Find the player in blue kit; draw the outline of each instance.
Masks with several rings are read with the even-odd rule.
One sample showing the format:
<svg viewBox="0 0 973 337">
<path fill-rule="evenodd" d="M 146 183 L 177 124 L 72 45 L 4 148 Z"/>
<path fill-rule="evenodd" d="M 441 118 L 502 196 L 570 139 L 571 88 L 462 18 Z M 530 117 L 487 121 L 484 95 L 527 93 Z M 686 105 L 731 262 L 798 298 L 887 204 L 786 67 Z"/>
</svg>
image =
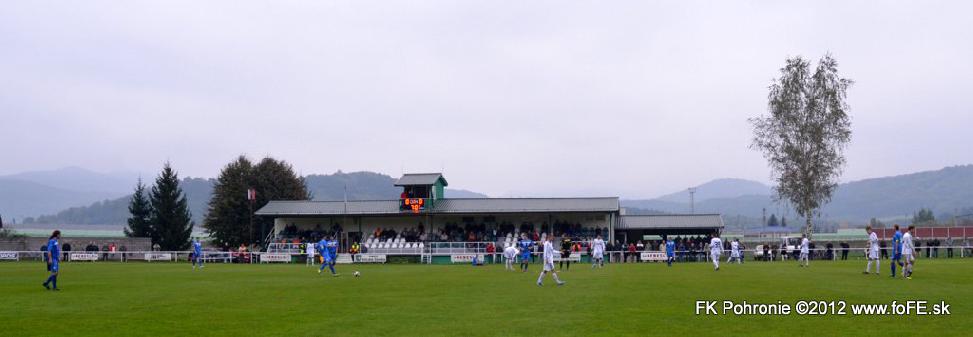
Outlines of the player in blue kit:
<svg viewBox="0 0 973 337">
<path fill-rule="evenodd" d="M 522 233 L 521 240 L 518 244 L 520 246 L 521 272 L 527 272 L 530 258 L 531 258 L 531 250 L 533 245 L 533 241 L 529 240 L 526 235 Z"/>
<path fill-rule="evenodd" d="M 334 270 L 334 265 L 336 264 L 337 256 L 338 245 L 339 243 L 336 237 L 332 237 L 328 242 L 327 248 L 330 255 L 330 264 L 329 268 L 330 268 L 334 276 L 338 276 Z"/>
<path fill-rule="evenodd" d="M 896 265 L 904 268 L 904 265 L 901 261 L 902 249 L 902 234 L 898 224 L 895 224 L 893 228 L 894 228 L 894 233 L 892 239 L 892 260 L 890 264 L 891 270 L 891 277 L 895 278 L 896 274 Z"/>
<path fill-rule="evenodd" d="M 49 238 L 47 245 L 47 259 L 49 263 L 49 269 L 50 275 L 43 285 L 47 290 L 52 290 L 59 291 L 57 284 L 57 278 L 59 270 L 60 251 L 59 240 L 61 234 L 59 230 L 55 230 Z"/>
<path fill-rule="evenodd" d="M 673 240 L 667 238 L 666 240 L 665 247 L 667 259 L 667 264 L 670 268 L 674 260 L 674 256 L 675 244 Z"/>
<path fill-rule="evenodd" d="M 337 275 L 334 269 L 333 258 L 331 254 L 329 246 L 330 240 L 324 238 L 317 243 L 317 249 L 322 259 L 322 263 L 319 269 L 319 275 L 325 267 L 329 268 L 332 275 L 337 277 Z"/>
<path fill-rule="evenodd" d="M 200 241 L 196 237 L 192 243 L 193 249 L 193 257 L 192 262 L 193 266 L 193 270 L 196 270 L 197 266 L 201 269 L 203 268 L 202 247 Z"/>
</svg>

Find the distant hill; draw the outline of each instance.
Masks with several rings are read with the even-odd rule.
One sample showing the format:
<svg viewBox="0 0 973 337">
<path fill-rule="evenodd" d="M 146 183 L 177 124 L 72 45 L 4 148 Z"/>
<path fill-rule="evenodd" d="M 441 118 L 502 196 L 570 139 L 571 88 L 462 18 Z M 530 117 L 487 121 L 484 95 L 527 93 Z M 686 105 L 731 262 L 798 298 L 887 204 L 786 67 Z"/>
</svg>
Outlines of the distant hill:
<svg viewBox="0 0 973 337">
<path fill-rule="evenodd" d="M 72 207 L 50 215 L 44 215 L 34 218 L 26 218 L 25 222 L 30 223 L 53 224 L 125 224 L 129 215 L 128 208 L 132 195 L 130 194 L 123 197 L 109 200 L 102 200 L 86 206 Z M 186 195 L 193 221 L 200 224 L 205 214 L 215 180 L 199 178 L 184 178 L 179 184 Z M 145 182 L 148 186 L 152 182 Z M 147 192 L 151 188 L 147 187 Z"/>
<path fill-rule="evenodd" d="M 394 199 L 398 198 L 403 189 L 394 185 L 396 178 L 383 174 L 364 171 L 360 172 L 344 173 L 339 171 L 329 175 L 311 175 L 305 176 L 306 185 L 311 193 L 313 200 L 328 201 L 337 201 L 344 200 L 346 185 L 348 200 L 371 200 Z M 487 195 L 460 189 L 454 189 L 446 188 L 446 198 L 485 198 Z"/>
<path fill-rule="evenodd" d="M 60 189 L 82 192 L 89 192 L 107 195 L 120 196 L 131 192 L 133 183 L 138 178 L 138 174 L 129 172 L 111 173 L 100 173 L 77 167 L 67 167 L 55 170 L 24 172 L 0 177 L 0 179 L 11 179 L 31 182 Z"/>
<path fill-rule="evenodd" d="M 306 184 L 314 200 L 344 200 L 346 188 L 348 200 L 398 199 L 401 189 L 394 186 L 395 177 L 371 172 L 359 172 L 345 173 L 339 172 L 328 175 L 309 175 L 305 177 Z M 85 206 L 73 207 L 59 211 L 48 211 L 53 214 L 40 216 L 29 220 L 33 223 L 54 224 L 125 224 L 129 214 L 127 208 L 131 198 L 131 193 L 123 197 L 98 201 Z M 181 186 L 187 196 L 193 221 L 200 225 L 204 218 L 216 179 L 186 178 L 181 181 Z M 486 197 L 485 195 L 464 190 L 446 189 L 447 197 Z M 146 181 L 147 186 L 153 181 Z M 130 189 L 134 189 L 134 183 Z"/>
<path fill-rule="evenodd" d="M 717 179 L 703 184 L 696 187 L 696 192 L 694 196 L 696 202 L 704 201 L 712 199 L 725 198 L 731 198 L 752 195 L 771 195 L 772 191 L 771 187 L 759 182 L 743 179 L 725 178 L 723 179 Z M 662 196 L 656 199 L 663 201 L 683 203 L 688 203 L 690 199 L 688 190 L 684 190 Z"/>
<path fill-rule="evenodd" d="M 118 196 L 105 192 L 77 191 L 48 186 L 33 182 L 7 178 L 0 178 L 0 214 L 8 223 L 15 219 L 19 222 L 25 217 L 54 212 L 73 206 L 89 204 L 95 201 Z"/>
<path fill-rule="evenodd" d="M 488 198 L 488 196 L 484 194 L 466 190 L 460 189 L 451 189 L 447 187 L 445 191 L 445 197 L 448 198 Z"/>
<path fill-rule="evenodd" d="M 24 218 L 41 214 L 50 214 L 70 207 L 88 205 L 98 201 L 117 198 L 130 193 L 137 174 L 131 173 L 125 173 L 103 174 L 75 167 L 69 167 L 56 170 L 26 172 L 12 175 L 0 176 L 0 212 L 9 222 L 16 218 L 19 223 Z M 132 179 L 125 179 L 129 175 Z"/>
<path fill-rule="evenodd" d="M 930 208 L 937 214 L 952 213 L 957 209 L 962 209 L 973 206 L 973 165 L 948 167 L 943 169 L 896 176 L 855 181 L 839 185 L 831 202 L 821 210 L 828 220 L 862 223 L 873 217 L 884 218 L 908 217 L 920 208 Z M 742 190 L 737 193 L 741 196 L 722 198 L 714 198 L 696 201 L 696 212 L 717 212 L 730 216 L 761 217 L 763 209 L 767 208 L 767 214 L 786 214 L 790 217 L 796 216 L 794 211 L 785 206 L 774 202 L 770 195 L 745 195 L 753 190 Z M 688 195 L 684 202 L 674 202 L 660 198 L 647 200 L 621 200 L 622 207 L 627 207 L 674 213 L 689 212 Z M 704 184 L 698 190 L 698 195 L 705 191 Z M 667 199 L 672 199 L 673 194 L 669 194 Z"/>
<path fill-rule="evenodd" d="M 368 200 L 391 199 L 397 198 L 401 192 L 400 188 L 393 186 L 395 179 L 387 175 L 371 172 L 360 172 L 344 173 L 339 171 L 333 174 L 325 175 L 312 174 L 305 177 L 306 186 L 311 194 L 313 200 L 328 201 L 344 200 L 347 186 L 347 196 L 349 200 Z"/>
</svg>

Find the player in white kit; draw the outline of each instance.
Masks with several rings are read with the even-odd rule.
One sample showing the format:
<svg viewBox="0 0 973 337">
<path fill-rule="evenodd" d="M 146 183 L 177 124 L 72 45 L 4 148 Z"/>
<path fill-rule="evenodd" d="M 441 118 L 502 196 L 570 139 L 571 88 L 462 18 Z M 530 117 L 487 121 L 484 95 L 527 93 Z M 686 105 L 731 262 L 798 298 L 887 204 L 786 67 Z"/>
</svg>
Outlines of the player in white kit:
<svg viewBox="0 0 973 337">
<path fill-rule="evenodd" d="M 913 265 L 915 260 L 914 255 L 915 245 L 914 247 L 913 237 L 911 233 L 915 228 L 915 226 L 909 226 L 906 232 L 902 237 L 902 260 L 904 260 L 905 265 L 903 269 L 903 274 L 906 278 L 911 280 Z"/>
<path fill-rule="evenodd" d="M 505 269 L 513 271 L 515 270 L 513 264 L 519 252 L 517 248 L 513 244 L 504 249 L 503 256 L 505 260 Z"/>
<path fill-rule="evenodd" d="M 305 243 L 306 247 L 306 251 L 307 259 L 306 265 L 312 265 L 312 267 L 315 263 L 314 258 L 315 260 L 315 243 L 311 242 Z"/>
<path fill-rule="evenodd" d="M 879 273 L 879 267 L 880 263 L 879 258 L 879 242 L 877 234 L 873 230 L 870 225 L 866 227 L 866 230 L 869 234 L 869 245 L 867 253 L 867 264 L 865 269 L 864 274 L 869 274 L 873 263 L 875 264 L 875 274 L 878 275 Z"/>
<path fill-rule="evenodd" d="M 799 267 L 809 267 L 809 241 L 806 234 L 802 235 L 802 240 L 800 246 Z"/>
<path fill-rule="evenodd" d="M 738 239 L 734 239 L 731 243 L 731 253 L 729 258 L 728 259 L 727 263 L 729 263 L 735 260 L 738 264 L 741 263 L 740 246 L 739 240 Z"/>
<path fill-rule="evenodd" d="M 592 268 L 598 267 L 600 268 L 604 266 L 604 262 L 603 257 L 605 249 L 605 243 L 600 234 L 592 241 Z"/>
<path fill-rule="evenodd" d="M 710 242 L 711 255 L 711 259 L 714 265 L 715 270 L 718 271 L 719 269 L 720 256 L 721 256 L 723 248 L 723 244 L 721 239 L 719 238 L 718 233 L 714 233 L 713 237 Z"/>
<path fill-rule="evenodd" d="M 543 276 L 550 272 L 553 278 L 556 282 L 558 286 L 562 285 L 566 282 L 561 281 L 558 276 L 554 268 L 554 257 L 555 251 L 551 242 L 552 235 L 548 235 L 545 239 L 543 245 L 543 268 L 537 280 L 537 285 L 542 287 Z"/>
</svg>

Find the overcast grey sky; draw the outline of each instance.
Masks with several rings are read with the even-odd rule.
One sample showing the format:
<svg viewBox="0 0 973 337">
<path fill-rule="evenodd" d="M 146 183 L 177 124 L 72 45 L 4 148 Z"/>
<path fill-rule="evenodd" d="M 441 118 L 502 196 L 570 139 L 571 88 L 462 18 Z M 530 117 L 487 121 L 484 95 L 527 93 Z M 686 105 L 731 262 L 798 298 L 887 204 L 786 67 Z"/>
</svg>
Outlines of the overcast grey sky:
<svg viewBox="0 0 973 337">
<path fill-rule="evenodd" d="M 452 185 L 497 196 L 554 195 L 618 195 L 624 197 L 653 197 L 724 176 L 769 181 L 765 160 L 748 147 L 752 130 L 745 119 L 765 112 L 767 87 L 787 56 L 802 55 L 816 60 L 829 51 L 840 61 L 840 71 L 857 82 L 849 92 L 854 131 L 844 181 L 973 163 L 973 23 L 969 1 L 813 1 L 785 4 L 781 1 L 235 1 L 20 1 L 4 3 L 0 19 L 0 174 L 78 166 L 100 171 L 132 170 L 154 174 L 167 158 L 184 175 L 214 177 L 223 165 L 239 154 L 284 158 L 303 174 L 364 170 L 391 173 L 444 170 Z"/>
</svg>

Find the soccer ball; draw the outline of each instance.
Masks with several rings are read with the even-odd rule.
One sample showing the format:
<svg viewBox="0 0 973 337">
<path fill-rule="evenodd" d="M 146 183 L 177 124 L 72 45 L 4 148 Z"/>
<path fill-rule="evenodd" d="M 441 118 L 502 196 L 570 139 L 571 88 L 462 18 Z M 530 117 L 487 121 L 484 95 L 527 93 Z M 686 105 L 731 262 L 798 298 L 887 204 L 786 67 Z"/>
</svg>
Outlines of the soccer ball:
<svg viewBox="0 0 973 337">
<path fill-rule="evenodd" d="M 353 273 L 354 277 L 360 277 L 360 272 L 358 271 L 356 271 Z"/>
</svg>

